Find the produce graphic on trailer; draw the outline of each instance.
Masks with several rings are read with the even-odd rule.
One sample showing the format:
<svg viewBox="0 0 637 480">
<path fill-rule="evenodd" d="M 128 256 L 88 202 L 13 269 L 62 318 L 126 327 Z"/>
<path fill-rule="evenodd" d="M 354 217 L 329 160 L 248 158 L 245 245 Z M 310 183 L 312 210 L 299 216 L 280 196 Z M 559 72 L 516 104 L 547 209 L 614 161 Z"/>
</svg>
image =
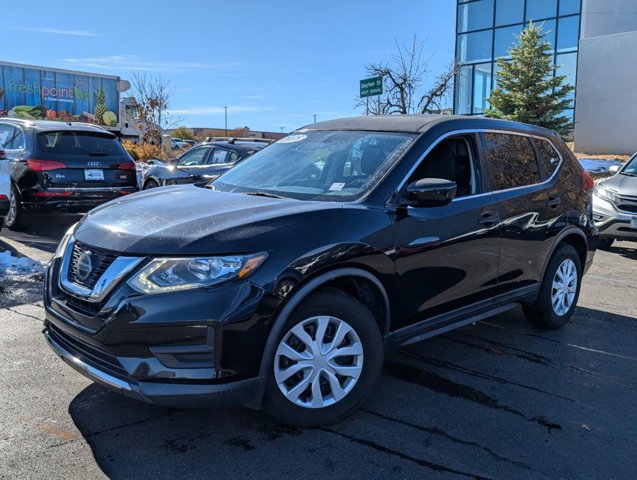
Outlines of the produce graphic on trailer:
<svg viewBox="0 0 637 480">
<path fill-rule="evenodd" d="M 113 130 L 120 130 L 118 114 L 120 103 L 119 99 L 120 87 L 125 86 L 119 77 L 100 75 L 6 63 L 0 63 L 0 117 L 11 117 L 31 120 L 42 119 L 94 123 Z"/>
</svg>

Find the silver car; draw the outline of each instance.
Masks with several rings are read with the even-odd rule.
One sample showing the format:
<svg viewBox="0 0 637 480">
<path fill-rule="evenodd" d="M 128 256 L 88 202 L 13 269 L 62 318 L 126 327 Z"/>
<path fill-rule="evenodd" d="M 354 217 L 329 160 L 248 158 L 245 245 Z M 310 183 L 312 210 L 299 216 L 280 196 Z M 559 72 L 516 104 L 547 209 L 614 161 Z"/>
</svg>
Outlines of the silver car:
<svg viewBox="0 0 637 480">
<path fill-rule="evenodd" d="M 610 247 L 614 240 L 622 240 L 637 241 L 637 153 L 622 167 L 613 166 L 609 169 L 613 176 L 597 183 L 594 190 L 593 203 L 593 216 L 595 224 L 599 228 L 600 239 L 599 248 L 605 249 Z"/>
</svg>

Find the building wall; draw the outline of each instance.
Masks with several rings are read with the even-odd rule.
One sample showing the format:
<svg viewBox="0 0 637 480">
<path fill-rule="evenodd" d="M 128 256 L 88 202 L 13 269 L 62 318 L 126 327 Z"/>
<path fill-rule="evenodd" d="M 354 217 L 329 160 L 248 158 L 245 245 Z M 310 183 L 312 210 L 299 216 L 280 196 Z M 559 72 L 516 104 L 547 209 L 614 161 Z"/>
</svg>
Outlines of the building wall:
<svg viewBox="0 0 637 480">
<path fill-rule="evenodd" d="M 637 26 L 635 31 L 580 39 L 578 65 L 576 115 L 576 124 L 574 136 L 576 150 L 589 153 L 633 154 L 637 149 L 637 136 L 635 132 L 635 111 L 637 111 L 637 90 L 634 83 L 637 78 Z M 602 26 L 600 21 L 593 29 L 589 21 L 589 31 L 609 31 L 611 23 L 607 18 Z M 601 4 L 612 3 L 608 0 L 603 0 Z M 614 25 L 625 25 L 623 20 Z"/>
<path fill-rule="evenodd" d="M 582 8 L 583 13 L 581 38 L 589 38 L 598 36 L 615 34 L 625 32 L 629 32 L 637 30 L 637 1 L 633 0 L 584 0 Z"/>
</svg>

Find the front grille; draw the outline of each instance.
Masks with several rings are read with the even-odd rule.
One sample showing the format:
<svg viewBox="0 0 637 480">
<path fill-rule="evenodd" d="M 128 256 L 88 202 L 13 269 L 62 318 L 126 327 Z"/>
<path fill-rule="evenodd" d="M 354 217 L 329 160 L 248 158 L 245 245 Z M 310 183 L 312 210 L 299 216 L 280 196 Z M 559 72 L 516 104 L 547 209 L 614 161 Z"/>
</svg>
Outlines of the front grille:
<svg viewBox="0 0 637 480">
<path fill-rule="evenodd" d="M 69 264 L 68 281 L 89 289 L 93 288 L 102 275 L 117 257 L 117 255 L 107 250 L 86 245 L 80 242 L 76 242 L 73 247 L 72 256 Z M 92 265 L 92 269 L 88 277 L 81 279 L 78 270 L 78 263 L 81 256 L 89 251 Z"/>
<path fill-rule="evenodd" d="M 49 335 L 53 341 L 57 343 L 68 352 L 77 357 L 86 363 L 93 366 L 101 371 L 123 379 L 127 379 L 127 372 L 116 359 L 116 357 L 105 351 L 97 348 L 63 332 L 52 324 L 49 327 Z"/>
</svg>

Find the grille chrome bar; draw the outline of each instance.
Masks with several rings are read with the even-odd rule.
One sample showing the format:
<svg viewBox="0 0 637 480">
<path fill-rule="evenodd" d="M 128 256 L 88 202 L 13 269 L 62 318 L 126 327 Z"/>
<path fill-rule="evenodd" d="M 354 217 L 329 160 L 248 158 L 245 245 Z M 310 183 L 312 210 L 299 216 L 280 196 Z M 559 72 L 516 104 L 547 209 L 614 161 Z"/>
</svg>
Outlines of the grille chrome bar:
<svg viewBox="0 0 637 480">
<path fill-rule="evenodd" d="M 67 292 L 86 299 L 91 302 L 101 302 L 118 283 L 125 276 L 137 266 L 145 257 L 128 257 L 124 256 L 116 257 L 96 281 L 92 288 L 80 285 L 72 281 L 74 275 L 69 276 L 73 257 L 73 253 L 76 242 L 72 237 L 67 246 L 63 256 L 63 263 L 60 272 L 60 287 Z"/>
</svg>

